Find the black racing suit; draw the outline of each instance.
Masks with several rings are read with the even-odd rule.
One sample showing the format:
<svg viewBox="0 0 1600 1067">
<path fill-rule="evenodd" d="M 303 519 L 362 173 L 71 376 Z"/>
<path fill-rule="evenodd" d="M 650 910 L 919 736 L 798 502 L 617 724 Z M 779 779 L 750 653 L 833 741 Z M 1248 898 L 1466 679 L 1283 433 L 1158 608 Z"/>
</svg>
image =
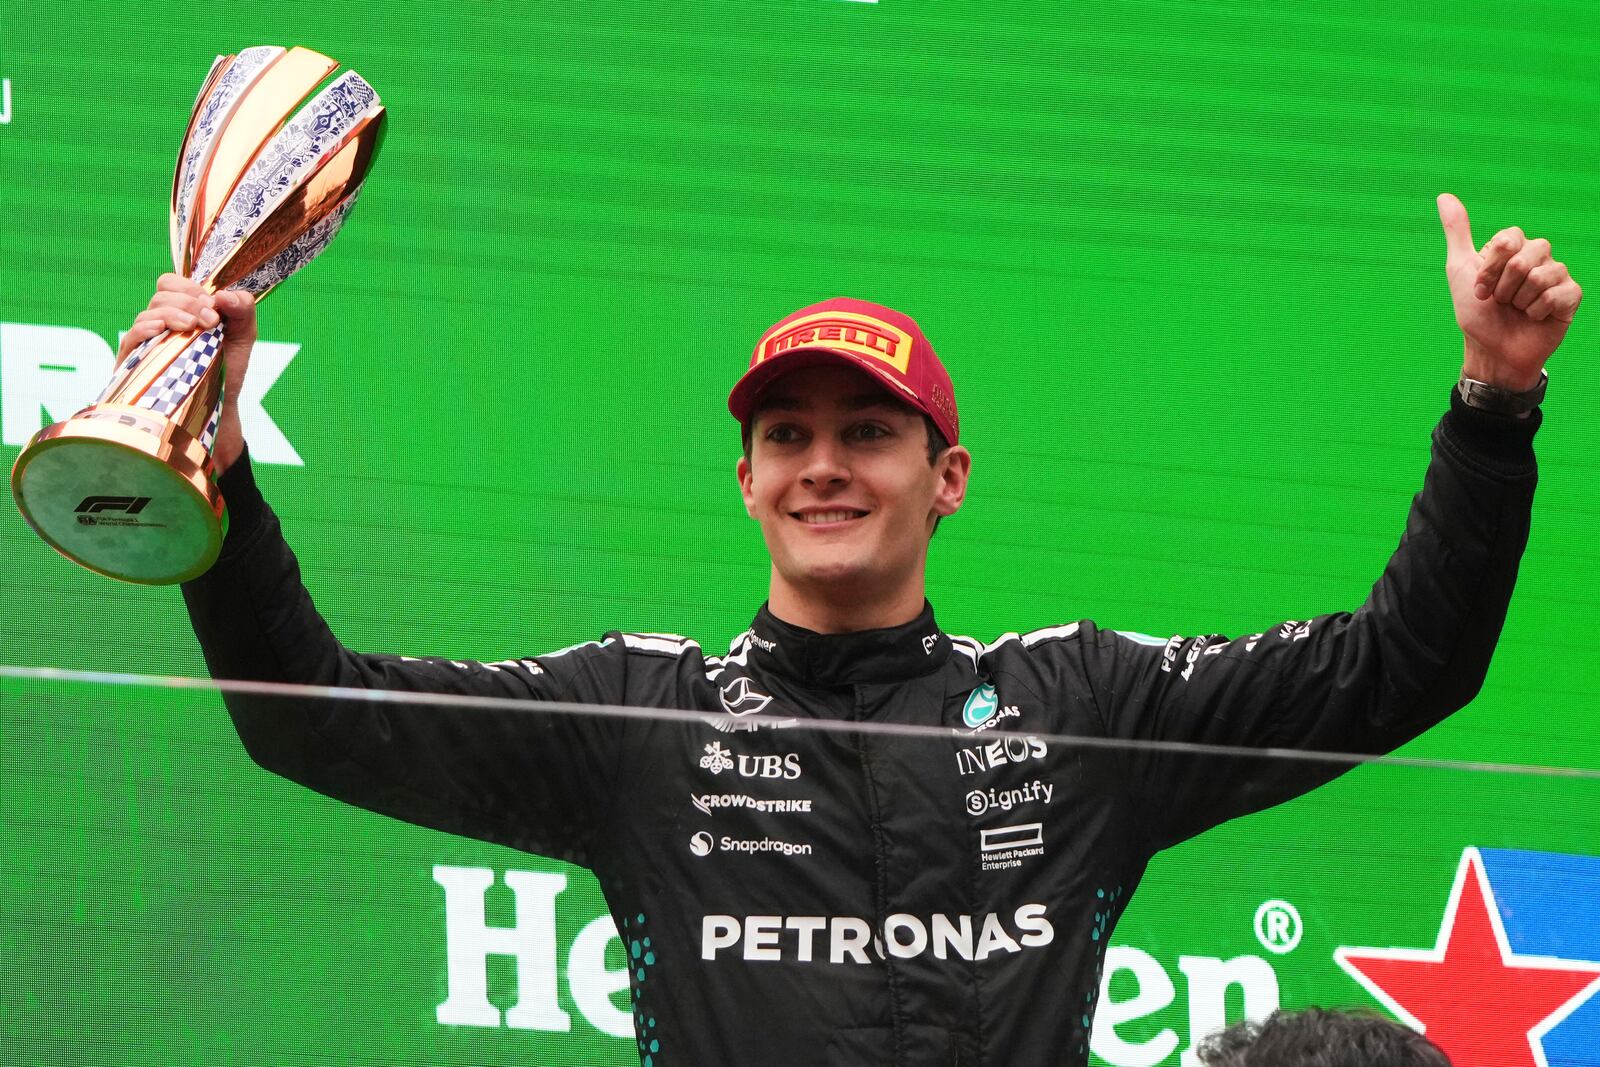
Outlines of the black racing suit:
<svg viewBox="0 0 1600 1067">
<path fill-rule="evenodd" d="M 903 627 L 841 635 L 816 635 L 761 612 L 723 657 L 679 637 L 619 633 L 553 654 L 486 664 L 351 653 L 332 636 L 301 585 L 296 562 L 242 460 L 221 483 L 234 518 L 222 561 L 183 591 L 214 677 L 706 711 L 687 723 L 467 707 L 459 710 L 360 702 L 295 704 L 234 696 L 227 701 L 242 740 L 260 764 L 329 795 L 397 818 L 583 864 L 595 871 L 625 944 L 649 941 L 631 981 L 642 1061 L 657 1065 L 1082 1065 L 1108 935 L 1154 853 L 1227 819 L 1283 801 L 1337 775 L 1340 766 L 1292 761 L 1202 759 L 1157 748 L 1094 749 L 1037 738 L 1040 734 L 1384 753 L 1466 704 L 1479 689 L 1502 624 L 1526 536 L 1536 472 L 1530 443 L 1537 423 L 1487 415 L 1455 403 L 1435 432 L 1432 461 L 1397 550 L 1360 610 L 1277 624 L 1246 637 L 1141 638 L 1079 622 L 985 643 L 942 633 L 929 609 Z M 946 726 L 936 740 L 792 728 L 811 719 Z"/>
</svg>

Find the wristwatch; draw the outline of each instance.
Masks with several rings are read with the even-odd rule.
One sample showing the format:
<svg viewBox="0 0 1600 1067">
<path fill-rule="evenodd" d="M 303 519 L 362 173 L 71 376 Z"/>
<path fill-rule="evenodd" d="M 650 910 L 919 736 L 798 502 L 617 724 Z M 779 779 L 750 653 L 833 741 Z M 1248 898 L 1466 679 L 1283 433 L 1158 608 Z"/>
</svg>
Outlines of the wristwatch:
<svg viewBox="0 0 1600 1067">
<path fill-rule="evenodd" d="M 1548 373 L 1541 370 L 1540 380 L 1533 388 L 1520 392 L 1516 392 L 1462 375 L 1457 385 L 1458 392 L 1463 402 L 1474 408 L 1499 414 L 1517 416 L 1530 412 L 1541 403 L 1546 393 L 1549 379 Z"/>
</svg>

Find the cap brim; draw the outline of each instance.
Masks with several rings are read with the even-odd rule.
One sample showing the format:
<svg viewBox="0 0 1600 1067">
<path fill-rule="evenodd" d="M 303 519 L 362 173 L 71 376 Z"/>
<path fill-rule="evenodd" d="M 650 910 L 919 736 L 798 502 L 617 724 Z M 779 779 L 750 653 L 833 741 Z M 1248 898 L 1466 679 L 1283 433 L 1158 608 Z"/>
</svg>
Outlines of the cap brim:
<svg viewBox="0 0 1600 1067">
<path fill-rule="evenodd" d="M 925 405 L 907 386 L 876 361 L 847 351 L 823 347 L 803 347 L 788 350 L 749 369 L 731 391 L 728 402 L 729 411 L 742 425 L 748 421 L 762 394 L 779 376 L 808 367 L 830 363 L 841 363 L 866 372 L 882 384 L 890 395 L 918 411 L 926 411 Z"/>
</svg>

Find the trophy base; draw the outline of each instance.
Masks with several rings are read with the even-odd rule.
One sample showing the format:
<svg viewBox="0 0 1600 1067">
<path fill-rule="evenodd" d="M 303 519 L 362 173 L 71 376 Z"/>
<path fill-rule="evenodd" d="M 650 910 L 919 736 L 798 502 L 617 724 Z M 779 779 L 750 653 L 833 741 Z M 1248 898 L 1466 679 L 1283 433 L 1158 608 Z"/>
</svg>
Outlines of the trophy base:
<svg viewBox="0 0 1600 1067">
<path fill-rule="evenodd" d="M 226 507 L 213 479 L 209 453 L 194 436 L 176 424 L 141 408 L 97 404 L 39 432 L 18 457 L 11 476 L 12 493 L 24 517 L 40 537 L 67 558 L 102 575 L 137 584 L 173 584 L 200 576 L 216 561 L 227 526 Z"/>
</svg>

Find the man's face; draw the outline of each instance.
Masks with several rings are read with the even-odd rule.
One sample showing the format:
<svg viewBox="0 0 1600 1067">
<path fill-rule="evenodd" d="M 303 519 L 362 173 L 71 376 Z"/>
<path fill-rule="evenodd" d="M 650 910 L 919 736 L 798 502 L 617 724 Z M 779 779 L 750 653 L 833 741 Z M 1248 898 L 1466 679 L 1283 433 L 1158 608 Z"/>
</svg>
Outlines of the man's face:
<svg viewBox="0 0 1600 1067">
<path fill-rule="evenodd" d="M 900 404 L 867 373 L 837 363 L 791 371 L 766 390 L 752 420 L 750 457 L 739 460 L 738 473 L 746 509 L 760 524 L 774 567 L 773 582 L 783 582 L 801 595 L 893 596 L 915 581 L 919 594 L 934 518 L 955 513 L 964 495 L 970 459 L 964 448 L 950 448 L 930 465 L 927 432 L 922 415 Z"/>
</svg>

